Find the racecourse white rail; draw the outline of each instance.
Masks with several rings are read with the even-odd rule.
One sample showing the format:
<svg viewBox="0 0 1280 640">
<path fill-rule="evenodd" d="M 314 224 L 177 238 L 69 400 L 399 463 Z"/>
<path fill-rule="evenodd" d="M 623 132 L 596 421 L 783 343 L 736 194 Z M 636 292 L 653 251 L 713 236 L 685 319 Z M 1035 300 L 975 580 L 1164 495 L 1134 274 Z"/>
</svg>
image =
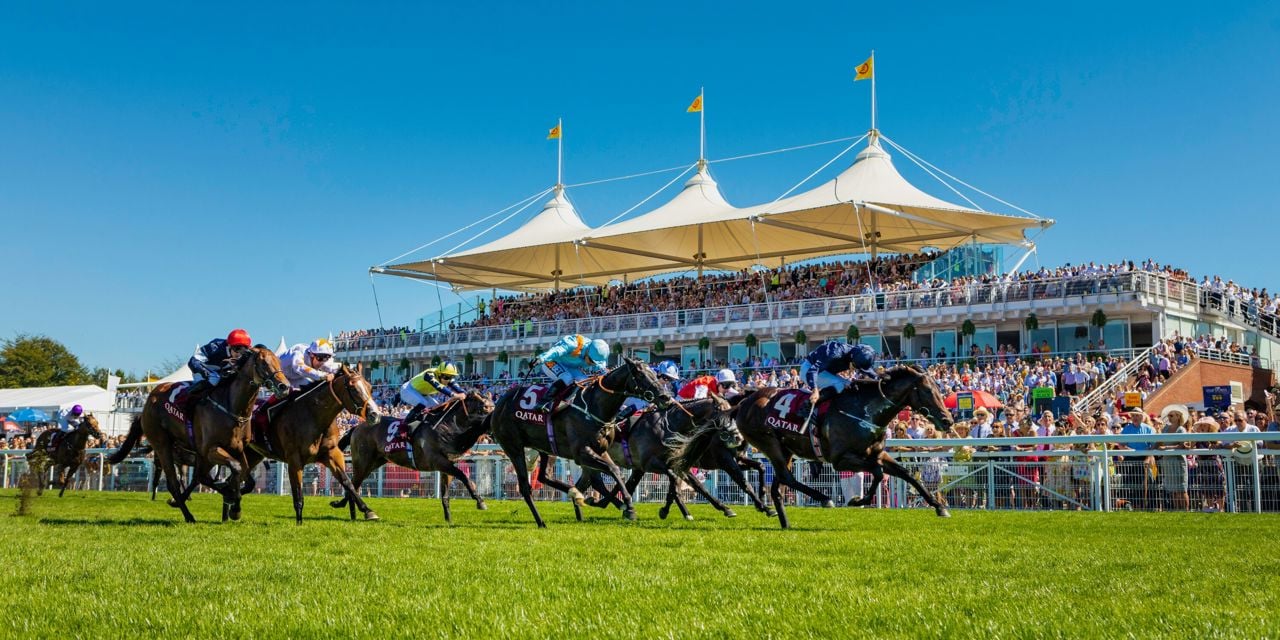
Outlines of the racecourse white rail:
<svg viewBox="0 0 1280 640">
<path fill-rule="evenodd" d="M 966 439 L 888 440 L 889 449 L 933 491 L 944 495 L 952 507 L 986 509 L 1183 510 L 1187 509 L 1235 512 L 1280 512 L 1280 432 L 1258 433 L 1172 434 Z M 149 458 L 131 458 L 112 468 L 104 463 L 103 449 L 94 449 L 76 479 L 75 489 L 149 491 L 153 468 Z M 479 445 L 459 462 L 486 498 L 519 499 L 516 480 L 512 466 L 495 445 Z M 374 497 L 435 497 L 438 493 L 438 476 L 395 467 L 385 467 L 365 481 L 361 492 Z M 833 471 L 829 465 L 797 460 L 796 477 L 828 493 L 840 504 L 862 496 L 869 484 L 869 475 Z M 912 508 L 924 505 L 900 480 L 888 479 L 874 497 L 873 505 L 882 508 Z M 747 498 L 723 472 L 699 472 L 712 493 L 730 505 L 747 505 Z M 311 464 L 304 475 L 306 496 L 335 496 L 342 490 L 323 468 Z M 13 488 L 26 469 L 25 450 L 0 451 L 3 488 Z M 257 469 L 259 493 L 289 494 L 283 464 Z M 666 482 L 648 474 L 636 492 L 639 501 L 661 501 L 665 496 Z M 578 470 L 571 462 L 557 459 L 551 474 L 564 480 L 576 477 Z M 1192 448 L 1134 451 L 1126 446 L 1137 442 L 1176 445 L 1187 442 Z M 564 500 L 563 494 L 541 487 L 535 492 L 538 500 Z M 785 492 L 789 504 L 812 505 L 808 498 Z M 1255 444 L 1246 454 L 1236 450 L 1235 443 L 1248 440 Z M 466 499 L 462 486 L 452 483 L 450 496 Z M 684 488 L 681 493 L 694 503 L 703 501 Z M 747 474 L 753 490 L 758 485 L 755 473 Z M 766 463 L 766 483 L 773 476 Z"/>
</svg>

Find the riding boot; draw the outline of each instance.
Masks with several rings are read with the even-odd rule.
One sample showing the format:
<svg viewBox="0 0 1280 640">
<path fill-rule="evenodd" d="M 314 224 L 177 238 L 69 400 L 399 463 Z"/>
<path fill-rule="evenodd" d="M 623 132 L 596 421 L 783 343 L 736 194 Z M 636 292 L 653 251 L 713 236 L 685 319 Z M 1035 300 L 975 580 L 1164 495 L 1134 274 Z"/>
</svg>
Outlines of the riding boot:
<svg viewBox="0 0 1280 640">
<path fill-rule="evenodd" d="M 214 387 L 206 380 L 201 379 L 193 382 L 186 392 L 186 400 L 184 408 L 185 412 L 189 415 L 200 399 L 206 395 Z"/>
<path fill-rule="evenodd" d="M 559 396 L 567 386 L 563 380 L 555 379 L 545 391 L 543 402 L 539 408 L 540 412 L 548 413 L 553 409 L 557 402 Z"/>
<path fill-rule="evenodd" d="M 407 427 L 412 424 L 421 421 L 426 410 L 426 406 L 422 404 L 417 404 L 411 409 L 402 422 Z"/>
</svg>

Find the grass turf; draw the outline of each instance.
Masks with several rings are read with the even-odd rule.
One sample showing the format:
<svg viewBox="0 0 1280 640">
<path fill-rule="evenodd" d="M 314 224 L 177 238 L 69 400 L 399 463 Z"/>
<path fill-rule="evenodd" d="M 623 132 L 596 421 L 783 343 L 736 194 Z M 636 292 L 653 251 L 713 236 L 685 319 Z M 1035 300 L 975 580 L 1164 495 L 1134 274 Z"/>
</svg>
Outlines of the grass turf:
<svg viewBox="0 0 1280 640">
<path fill-rule="evenodd" d="M 1273 542 L 1280 536 L 1280 516 L 1208 514 L 956 512 L 948 521 L 923 510 L 790 509 L 794 530 L 780 531 L 775 520 L 743 509 L 735 520 L 695 505 L 696 521 L 658 520 L 655 505 L 640 505 L 638 523 L 623 522 L 618 511 L 588 510 L 586 523 L 576 523 L 566 503 L 540 504 L 550 528 L 537 531 L 523 502 L 491 502 L 489 512 L 477 512 L 470 501 L 454 500 L 454 527 L 444 525 L 438 500 L 372 499 L 382 522 L 351 522 L 319 498 L 308 499 L 305 525 L 295 526 L 287 497 L 248 496 L 243 522 L 220 525 L 219 501 L 206 493 L 194 498 L 196 525 L 183 525 L 177 511 L 137 493 L 78 492 L 36 499 L 30 516 L 14 517 L 15 492 L 0 492 L 0 559 L 1 627 L 7 637 L 539 637 L 839 636 L 924 637 L 1263 637 L 1276 634 L 1280 564 Z"/>
</svg>

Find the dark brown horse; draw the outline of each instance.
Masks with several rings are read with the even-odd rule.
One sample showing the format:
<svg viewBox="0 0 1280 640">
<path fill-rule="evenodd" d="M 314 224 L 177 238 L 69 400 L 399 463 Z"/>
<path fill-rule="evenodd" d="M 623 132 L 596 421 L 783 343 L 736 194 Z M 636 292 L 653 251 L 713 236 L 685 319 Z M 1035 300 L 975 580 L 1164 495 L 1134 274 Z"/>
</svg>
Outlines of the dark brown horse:
<svg viewBox="0 0 1280 640">
<path fill-rule="evenodd" d="M 324 464 L 348 494 L 355 494 L 354 507 L 359 507 L 367 520 L 375 520 L 379 517 L 359 498 L 345 470 L 346 462 L 338 442 L 341 435 L 335 418 L 344 409 L 364 420 L 379 421 L 379 409 L 372 397 L 372 388 L 362 375 L 362 367 L 358 365 L 354 370 L 344 364 L 331 380 L 317 383 L 299 392 L 295 392 L 280 406 L 269 408 L 264 442 L 256 438 L 246 453 L 251 470 L 265 458 L 281 461 L 287 465 L 297 525 L 302 523 L 303 499 L 303 470 L 308 463 Z M 255 483 L 252 474 L 241 492 L 248 493 L 254 489 Z"/>
<path fill-rule="evenodd" d="M 42 494 L 45 487 L 61 485 L 58 497 L 62 497 L 69 484 L 73 481 L 78 468 L 85 462 L 85 452 L 90 436 L 103 440 L 97 419 L 91 414 L 86 414 L 74 431 L 62 435 L 55 449 L 51 453 L 48 443 L 56 431 L 51 428 L 39 436 L 31 452 L 26 455 L 31 475 L 38 479 L 38 494 Z M 46 481 L 45 475 L 51 466 L 55 472 L 52 481 Z"/>
<path fill-rule="evenodd" d="M 112 465 L 122 461 L 144 434 L 153 449 L 156 464 L 164 471 L 168 489 L 173 499 L 172 504 L 181 510 L 187 523 L 196 521 L 186 503 L 196 484 L 206 484 L 223 494 L 223 521 L 240 518 L 241 489 L 247 481 L 250 469 L 245 449 L 250 437 L 250 422 L 256 396 L 263 385 L 271 386 L 277 394 L 288 394 L 289 388 L 278 357 L 264 345 L 255 345 L 235 361 L 230 380 L 217 386 L 191 409 L 191 426 L 190 431 L 170 396 L 175 392 L 175 384 L 162 384 L 152 390 L 142 412 L 133 422 L 125 443 L 108 460 Z M 176 464 L 184 449 L 195 453 L 194 481 L 184 489 L 179 479 Z M 214 482 L 210 474 L 215 466 L 228 466 L 233 474 L 226 482 Z"/>
<path fill-rule="evenodd" d="M 736 517 L 734 511 L 714 497 L 689 469 L 716 443 L 731 448 L 742 447 L 744 439 L 728 413 L 731 404 L 714 395 L 709 398 L 680 403 L 666 409 L 646 411 L 626 430 L 625 437 L 616 438 L 609 451 L 611 458 L 633 471 L 626 483 L 627 490 L 633 494 L 646 473 L 656 473 L 668 480 L 667 504 L 659 510 L 659 517 L 665 519 L 673 501 L 686 520 L 693 520 L 676 489 L 682 479 L 727 517 Z M 575 487 L 581 491 L 592 485 L 603 497 L 587 504 L 600 507 L 619 503 L 614 496 L 618 488 L 606 489 L 598 473 L 588 470 L 583 473 Z"/>
<path fill-rule="evenodd" d="M 452 522 L 448 486 L 455 477 L 465 486 L 481 511 L 487 509 L 484 500 L 478 494 L 475 485 L 454 462 L 465 454 L 490 427 L 489 417 L 495 405 L 473 389 L 463 400 L 451 400 L 427 414 L 410 435 L 412 457 L 404 449 L 388 453 L 384 449 L 388 428 L 394 420 L 388 417 L 372 423 L 362 422 L 344 435 L 338 446 L 345 448 L 349 443 L 353 464 L 353 485 L 342 499 L 330 503 L 335 508 L 349 507 L 351 517 L 354 521 L 359 487 L 368 476 L 388 462 L 419 471 L 435 471 L 439 473 L 439 492 L 446 522 Z"/>
<path fill-rule="evenodd" d="M 626 397 L 638 397 L 665 407 L 672 400 L 647 364 L 632 358 L 625 358 L 623 363 L 606 374 L 582 381 L 569 397 L 569 406 L 550 416 L 551 427 L 532 423 L 517 416 L 535 411 L 536 401 L 528 386 L 515 386 L 500 398 L 492 415 L 493 434 L 513 465 L 521 493 L 539 528 L 546 526 L 534 504 L 525 455 L 526 447 L 543 453 L 574 460 L 582 468 L 605 472 L 623 490 L 624 518 L 635 520 L 635 511 L 621 476 L 621 471 L 607 453 L 615 434 L 613 421 Z M 545 466 L 540 480 L 548 486 L 567 493 L 572 489 L 570 484 L 545 476 Z M 575 499 L 574 504 L 577 519 L 582 520 L 581 505 Z"/>
<path fill-rule="evenodd" d="M 888 422 L 907 405 L 925 414 L 941 432 L 949 431 L 953 420 L 935 383 L 922 369 L 901 365 L 888 371 L 878 381 L 862 380 L 852 382 L 849 388 L 832 400 L 825 421 L 803 434 L 770 426 L 766 421 L 771 403 L 780 390 L 776 388 L 761 388 L 734 407 L 736 420 L 745 438 L 771 461 L 774 472 L 770 493 L 783 528 L 789 527 L 782 500 L 781 486 L 785 485 L 805 494 L 827 507 L 833 506 L 829 496 L 798 481 L 791 472 L 792 457 L 827 461 L 838 471 L 871 472 L 874 481 L 863 499 L 850 499 L 849 506 L 867 505 L 872 501 L 885 473 L 907 481 L 941 517 L 949 516 L 948 510 L 903 467 L 884 451 Z M 817 449 L 811 436 L 817 428 Z"/>
</svg>

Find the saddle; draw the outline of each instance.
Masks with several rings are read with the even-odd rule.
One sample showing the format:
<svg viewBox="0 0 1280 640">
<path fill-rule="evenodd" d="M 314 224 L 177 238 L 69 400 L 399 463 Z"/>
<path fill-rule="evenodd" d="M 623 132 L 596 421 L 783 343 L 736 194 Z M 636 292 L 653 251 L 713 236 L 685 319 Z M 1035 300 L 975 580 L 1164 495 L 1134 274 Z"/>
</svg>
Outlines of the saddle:
<svg viewBox="0 0 1280 640">
<path fill-rule="evenodd" d="M 527 423 L 542 426 L 550 423 L 549 418 L 563 410 L 566 404 L 579 389 L 577 385 L 569 385 L 558 393 L 550 404 L 551 410 L 542 412 L 540 408 L 545 401 L 546 393 L 549 387 L 545 385 L 530 385 L 518 397 L 515 409 L 515 417 Z"/>
<path fill-rule="evenodd" d="M 60 430 L 50 430 L 50 436 L 45 446 L 46 453 L 52 454 L 56 453 L 62 441 L 66 434 Z"/>
</svg>

